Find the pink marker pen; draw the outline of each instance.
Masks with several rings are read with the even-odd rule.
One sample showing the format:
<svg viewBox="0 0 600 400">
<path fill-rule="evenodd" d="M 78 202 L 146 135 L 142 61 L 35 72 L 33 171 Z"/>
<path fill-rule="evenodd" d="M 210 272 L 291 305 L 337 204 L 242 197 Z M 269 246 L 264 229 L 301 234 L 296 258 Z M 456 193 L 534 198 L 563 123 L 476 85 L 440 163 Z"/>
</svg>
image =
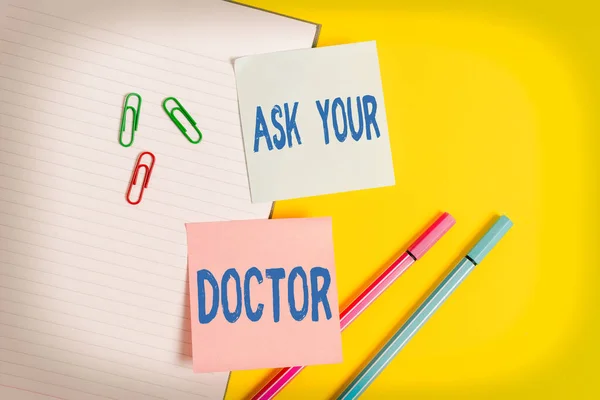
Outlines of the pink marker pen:
<svg viewBox="0 0 600 400">
<path fill-rule="evenodd" d="M 353 321 L 395 281 L 417 260 L 423 256 L 455 223 L 454 219 L 449 213 L 444 213 L 422 234 L 386 269 L 354 300 L 340 313 L 340 326 L 342 331 Z M 304 368 L 304 366 L 282 368 L 278 373 L 250 399 L 254 400 L 270 400 L 282 390 Z"/>
</svg>

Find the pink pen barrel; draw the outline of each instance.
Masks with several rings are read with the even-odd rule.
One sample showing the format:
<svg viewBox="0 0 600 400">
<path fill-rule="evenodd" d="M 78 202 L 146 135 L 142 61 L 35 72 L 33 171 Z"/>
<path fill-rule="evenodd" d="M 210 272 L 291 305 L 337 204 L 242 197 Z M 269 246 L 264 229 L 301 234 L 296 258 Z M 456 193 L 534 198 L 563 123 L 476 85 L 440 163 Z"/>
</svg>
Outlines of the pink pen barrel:
<svg viewBox="0 0 600 400">
<path fill-rule="evenodd" d="M 380 275 L 353 301 L 340 313 L 340 327 L 342 331 L 353 321 L 373 302 L 397 279 L 416 261 L 408 253 L 404 252 Z"/>
<path fill-rule="evenodd" d="M 342 331 L 355 319 L 395 281 L 417 260 L 421 258 L 455 223 L 454 219 L 449 213 L 444 213 L 424 232 L 411 244 L 407 251 L 403 253 L 381 274 L 352 302 L 340 313 L 340 323 Z"/>
<path fill-rule="evenodd" d="M 340 313 L 340 327 L 342 331 L 353 321 L 390 285 L 410 267 L 416 261 L 404 251 L 401 256 L 394 261 L 382 274 L 369 285 L 363 293 L 362 293 Z M 276 395 L 297 375 L 305 368 L 301 366 L 282 368 L 263 388 L 252 397 L 252 400 L 266 400 L 271 399 Z"/>
<path fill-rule="evenodd" d="M 387 268 L 355 299 L 340 313 L 340 327 L 342 331 L 353 321 L 371 304 L 417 260 L 423 256 L 455 223 L 454 219 L 449 213 L 444 213 L 411 244 L 408 249 L 404 252 Z M 269 400 L 273 398 L 296 376 L 305 368 L 301 366 L 296 366 L 282 369 L 255 394 L 251 398 L 251 400 Z"/>
<path fill-rule="evenodd" d="M 454 218 L 448 213 L 444 213 L 439 217 L 437 218 L 435 222 L 412 243 L 407 250 L 407 253 L 413 256 L 415 260 L 422 258 L 429 249 L 443 237 L 456 222 Z"/>
<path fill-rule="evenodd" d="M 304 367 L 302 366 L 297 366 L 293 367 L 287 367 L 282 369 L 264 386 L 250 399 L 254 400 L 269 400 L 274 398 L 291 380 L 301 372 Z"/>
</svg>

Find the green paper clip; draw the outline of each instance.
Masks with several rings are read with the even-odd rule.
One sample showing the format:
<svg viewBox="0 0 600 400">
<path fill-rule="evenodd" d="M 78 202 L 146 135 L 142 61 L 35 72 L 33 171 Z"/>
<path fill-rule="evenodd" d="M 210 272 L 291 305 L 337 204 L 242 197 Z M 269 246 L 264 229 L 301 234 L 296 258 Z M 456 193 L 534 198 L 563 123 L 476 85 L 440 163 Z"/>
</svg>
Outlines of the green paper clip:
<svg viewBox="0 0 600 400">
<path fill-rule="evenodd" d="M 173 122 L 190 143 L 195 144 L 199 143 L 202 139 L 202 135 L 201 131 L 197 127 L 195 121 L 176 98 L 172 97 L 169 97 L 164 100 L 162 104 L 165 111 Z M 188 135 L 186 129 L 177 119 L 174 115 L 175 111 L 179 111 L 188 121 L 192 126 L 198 134 L 198 139 L 194 140 Z M 177 106 L 173 108 L 169 111 L 167 108 L 166 103 L 170 100 L 175 102 Z"/>
<path fill-rule="evenodd" d="M 136 93 L 129 93 L 125 99 L 123 113 L 122 111 L 121 125 L 119 137 L 119 143 L 124 147 L 129 147 L 133 144 L 135 132 L 136 132 L 138 128 L 139 116 L 141 109 L 142 100 L 140 95 Z M 131 110 L 133 114 L 132 128 L 131 135 L 131 139 L 128 144 L 124 143 L 123 138 L 123 134 L 125 130 L 126 120 L 126 115 L 128 110 Z M 133 96 L 138 98 L 138 103 L 137 110 L 135 107 L 128 104 L 129 100 Z"/>
</svg>

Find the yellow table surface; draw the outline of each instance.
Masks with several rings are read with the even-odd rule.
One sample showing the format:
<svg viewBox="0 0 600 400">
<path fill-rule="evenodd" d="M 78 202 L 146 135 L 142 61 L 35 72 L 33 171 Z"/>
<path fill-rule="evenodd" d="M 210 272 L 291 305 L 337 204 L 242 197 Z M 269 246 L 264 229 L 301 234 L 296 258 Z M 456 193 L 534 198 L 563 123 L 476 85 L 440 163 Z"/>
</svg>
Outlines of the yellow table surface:
<svg viewBox="0 0 600 400">
<path fill-rule="evenodd" d="M 334 397 L 397 328 L 496 215 L 506 213 L 516 225 L 465 281 L 364 394 L 364 399 L 551 399 L 600 399 L 600 326 L 598 205 L 600 70 L 600 13 L 595 1 L 465 1 L 415 1 L 249 0 L 248 4 L 323 24 L 318 46 L 377 40 L 397 183 L 394 187 L 276 202 L 274 218 L 332 216 L 340 306 L 344 306 L 441 211 L 449 211 L 458 220 L 453 230 L 342 334 L 344 363 L 310 367 L 281 392 L 279 399 L 326 399 Z M 226 400 L 242 399 L 250 395 L 273 371 L 234 371 L 229 384 Z"/>
</svg>

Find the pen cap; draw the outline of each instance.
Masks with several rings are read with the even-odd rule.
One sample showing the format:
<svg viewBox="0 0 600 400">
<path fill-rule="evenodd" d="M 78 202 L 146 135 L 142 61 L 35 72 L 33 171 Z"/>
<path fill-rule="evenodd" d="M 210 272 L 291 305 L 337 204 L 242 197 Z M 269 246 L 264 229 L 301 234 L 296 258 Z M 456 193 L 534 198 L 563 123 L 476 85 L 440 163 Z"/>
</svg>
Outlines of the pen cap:
<svg viewBox="0 0 600 400">
<path fill-rule="evenodd" d="M 413 255 L 416 259 L 420 259 L 455 223 L 455 219 L 447 212 L 441 215 L 424 233 L 420 235 L 414 243 L 408 248 L 408 252 Z"/>
<path fill-rule="evenodd" d="M 483 259 L 499 241 L 513 225 L 512 221 L 505 216 L 501 216 L 469 252 L 468 255 L 475 263 L 479 264 Z"/>
</svg>

